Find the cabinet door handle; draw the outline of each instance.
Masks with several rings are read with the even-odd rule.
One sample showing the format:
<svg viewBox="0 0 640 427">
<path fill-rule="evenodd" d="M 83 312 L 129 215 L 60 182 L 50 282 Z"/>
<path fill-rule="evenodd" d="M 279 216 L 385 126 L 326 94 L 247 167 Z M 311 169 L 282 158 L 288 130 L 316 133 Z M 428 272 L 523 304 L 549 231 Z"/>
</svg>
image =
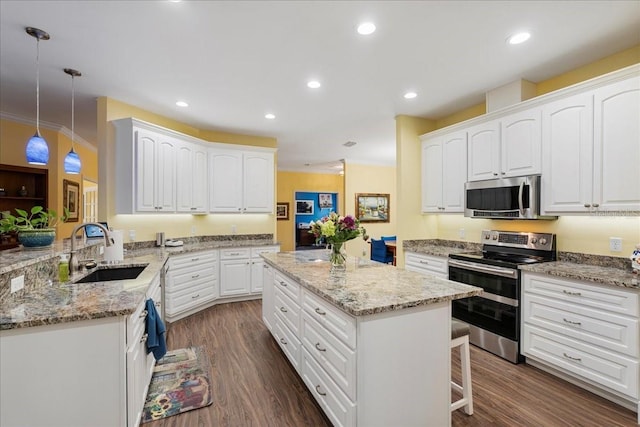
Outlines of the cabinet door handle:
<svg viewBox="0 0 640 427">
<path fill-rule="evenodd" d="M 420 260 L 419 263 L 429 265 L 429 262 L 428 261 Z"/>
<path fill-rule="evenodd" d="M 162 207 L 161 205 L 160 207 L 157 208 L 161 210 L 162 208 Z"/>
<path fill-rule="evenodd" d="M 286 345 L 288 344 L 286 340 L 284 338 L 280 338 L 280 342 L 285 345 Z"/>
<path fill-rule="evenodd" d="M 148 314 L 147 310 L 143 310 L 145 311 L 142 311 L 139 317 L 141 319 L 142 319 L 146 318 Z"/>
<path fill-rule="evenodd" d="M 192 275 L 192 279 L 195 279 L 201 276 L 198 274 L 194 275 Z"/>
<path fill-rule="evenodd" d="M 326 351 L 326 348 L 319 348 L 320 344 L 319 342 L 315 344 L 315 348 L 319 351 L 324 352 Z"/>
<path fill-rule="evenodd" d="M 161 302 L 157 301 L 153 304 L 157 307 L 161 307 Z"/>
<path fill-rule="evenodd" d="M 321 310 L 319 307 L 316 307 L 315 310 L 316 313 L 320 315 L 326 315 L 326 312 Z"/>
<path fill-rule="evenodd" d="M 595 208 L 598 208 L 599 206 L 599 204 L 597 203 L 593 203 L 593 205 L 591 205 Z"/>
<path fill-rule="evenodd" d="M 192 258 L 191 261 L 194 262 L 199 260 L 199 257 L 195 257 L 197 258 Z"/>
<path fill-rule="evenodd" d="M 287 313 L 288 312 L 286 308 L 284 307 L 280 307 L 280 311 L 284 313 Z"/>
<path fill-rule="evenodd" d="M 563 318 L 563 321 L 566 323 L 573 325 L 581 325 L 581 322 L 577 322 L 571 321 L 565 318 Z"/>
<path fill-rule="evenodd" d="M 141 343 L 143 343 L 147 341 L 148 337 L 148 333 L 146 333 L 141 337 L 140 342 Z"/>
<path fill-rule="evenodd" d="M 565 294 L 573 296 L 581 296 L 581 292 L 572 292 L 565 290 L 561 291 Z"/>
<path fill-rule="evenodd" d="M 237 252 L 233 252 L 228 254 L 231 256 L 237 256 L 241 254 Z"/>
<path fill-rule="evenodd" d="M 497 176 L 499 174 L 494 172 L 493 175 L 493 176 Z"/>
<path fill-rule="evenodd" d="M 201 295 L 197 294 L 193 296 L 192 295 L 192 299 L 194 299 L 199 298 L 199 296 Z"/>
<path fill-rule="evenodd" d="M 287 283 L 283 281 L 278 282 L 284 287 L 288 286 L 287 285 Z"/>
<path fill-rule="evenodd" d="M 316 387 L 315 388 L 317 393 L 322 396 L 326 396 L 326 393 L 325 392 L 321 392 L 319 389 L 320 385 L 316 385 Z"/>
<path fill-rule="evenodd" d="M 196 210 L 198 208 L 194 207 L 189 208 L 192 210 Z"/>
<path fill-rule="evenodd" d="M 591 204 L 585 203 L 584 206 L 586 208 L 590 208 L 591 206 Z"/>
<path fill-rule="evenodd" d="M 565 353 L 563 353 L 563 356 L 568 359 L 575 361 L 581 361 L 581 358 L 572 357 L 568 355 Z"/>
<path fill-rule="evenodd" d="M 264 269 L 268 268 L 268 266 L 263 264 L 263 268 L 266 268 Z"/>
</svg>

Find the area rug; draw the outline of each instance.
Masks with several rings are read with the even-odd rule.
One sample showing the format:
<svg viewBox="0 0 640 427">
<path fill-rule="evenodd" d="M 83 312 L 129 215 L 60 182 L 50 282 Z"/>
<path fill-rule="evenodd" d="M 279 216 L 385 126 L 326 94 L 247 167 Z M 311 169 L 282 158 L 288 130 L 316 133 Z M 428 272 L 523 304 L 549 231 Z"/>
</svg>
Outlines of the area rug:
<svg viewBox="0 0 640 427">
<path fill-rule="evenodd" d="M 206 406 L 212 404 L 211 385 L 209 376 L 210 366 L 205 353 L 201 347 L 192 347 L 167 352 L 165 356 L 156 363 L 144 407 L 142 418 L 142 423 L 160 419 Z"/>
</svg>

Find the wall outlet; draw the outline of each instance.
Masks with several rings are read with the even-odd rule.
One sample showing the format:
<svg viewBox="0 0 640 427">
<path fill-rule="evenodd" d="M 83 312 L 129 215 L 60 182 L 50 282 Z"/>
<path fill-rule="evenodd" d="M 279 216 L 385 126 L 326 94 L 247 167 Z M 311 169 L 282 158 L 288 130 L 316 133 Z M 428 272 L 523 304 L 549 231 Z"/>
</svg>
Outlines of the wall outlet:
<svg viewBox="0 0 640 427">
<path fill-rule="evenodd" d="M 621 252 L 622 250 L 622 238 L 616 237 L 610 237 L 610 251 L 615 252 Z"/>
<path fill-rule="evenodd" d="M 134 242 L 136 237 L 136 233 L 135 230 L 129 230 L 129 240 L 130 242 Z"/>
<path fill-rule="evenodd" d="M 460 229 L 459 230 L 459 238 L 464 239 L 465 237 L 465 230 L 466 229 L 462 228 Z"/>
<path fill-rule="evenodd" d="M 99 248 L 99 255 L 104 255 L 104 246 L 101 245 Z"/>
<path fill-rule="evenodd" d="M 231 225 L 231 234 L 235 234 L 237 233 L 237 229 L 236 225 Z"/>
<path fill-rule="evenodd" d="M 18 291 L 24 288 L 24 275 L 22 275 L 11 279 L 11 285 L 10 283 L 11 289 L 11 293 L 17 292 Z"/>
<path fill-rule="evenodd" d="M 191 236 L 195 236 L 196 232 L 196 227 L 197 226 L 193 225 L 191 227 Z"/>
</svg>

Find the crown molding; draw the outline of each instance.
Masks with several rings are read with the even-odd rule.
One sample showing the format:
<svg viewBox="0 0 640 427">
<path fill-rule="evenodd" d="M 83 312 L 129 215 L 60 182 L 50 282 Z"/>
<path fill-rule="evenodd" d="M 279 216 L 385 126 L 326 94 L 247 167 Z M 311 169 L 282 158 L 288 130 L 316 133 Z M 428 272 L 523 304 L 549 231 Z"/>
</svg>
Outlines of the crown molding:
<svg viewBox="0 0 640 427">
<path fill-rule="evenodd" d="M 2 119 L 28 125 L 35 127 L 36 123 L 34 119 L 27 118 L 10 113 L 0 111 L 0 119 Z M 71 130 L 64 126 L 54 123 L 40 120 L 40 128 L 43 128 L 61 133 L 70 139 L 72 139 Z M 97 153 L 97 148 L 92 144 L 76 134 L 73 140 L 75 144 L 78 144 L 92 151 Z"/>
</svg>

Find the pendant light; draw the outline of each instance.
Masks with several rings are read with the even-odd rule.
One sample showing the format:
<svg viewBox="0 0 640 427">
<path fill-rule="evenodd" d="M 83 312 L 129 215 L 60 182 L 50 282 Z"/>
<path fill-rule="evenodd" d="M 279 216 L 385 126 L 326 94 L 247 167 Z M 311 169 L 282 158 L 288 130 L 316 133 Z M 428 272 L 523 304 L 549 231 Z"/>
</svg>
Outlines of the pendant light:
<svg viewBox="0 0 640 427">
<path fill-rule="evenodd" d="M 26 146 L 26 159 L 29 164 L 42 165 L 47 165 L 49 158 L 49 148 L 45 139 L 41 137 L 39 129 L 39 46 L 40 40 L 49 40 L 50 38 L 48 33 L 40 29 L 31 27 L 26 27 L 26 33 L 37 39 L 36 76 L 36 97 L 37 101 L 36 108 L 36 132 L 33 137 L 31 137 Z"/>
<path fill-rule="evenodd" d="M 74 148 L 74 101 L 75 97 L 74 90 L 74 78 L 82 76 L 80 72 L 76 70 L 65 67 L 64 72 L 71 76 L 72 87 L 71 108 L 71 149 L 64 159 L 64 169 L 66 174 L 79 174 L 81 169 L 81 162 L 79 157 Z"/>
</svg>

